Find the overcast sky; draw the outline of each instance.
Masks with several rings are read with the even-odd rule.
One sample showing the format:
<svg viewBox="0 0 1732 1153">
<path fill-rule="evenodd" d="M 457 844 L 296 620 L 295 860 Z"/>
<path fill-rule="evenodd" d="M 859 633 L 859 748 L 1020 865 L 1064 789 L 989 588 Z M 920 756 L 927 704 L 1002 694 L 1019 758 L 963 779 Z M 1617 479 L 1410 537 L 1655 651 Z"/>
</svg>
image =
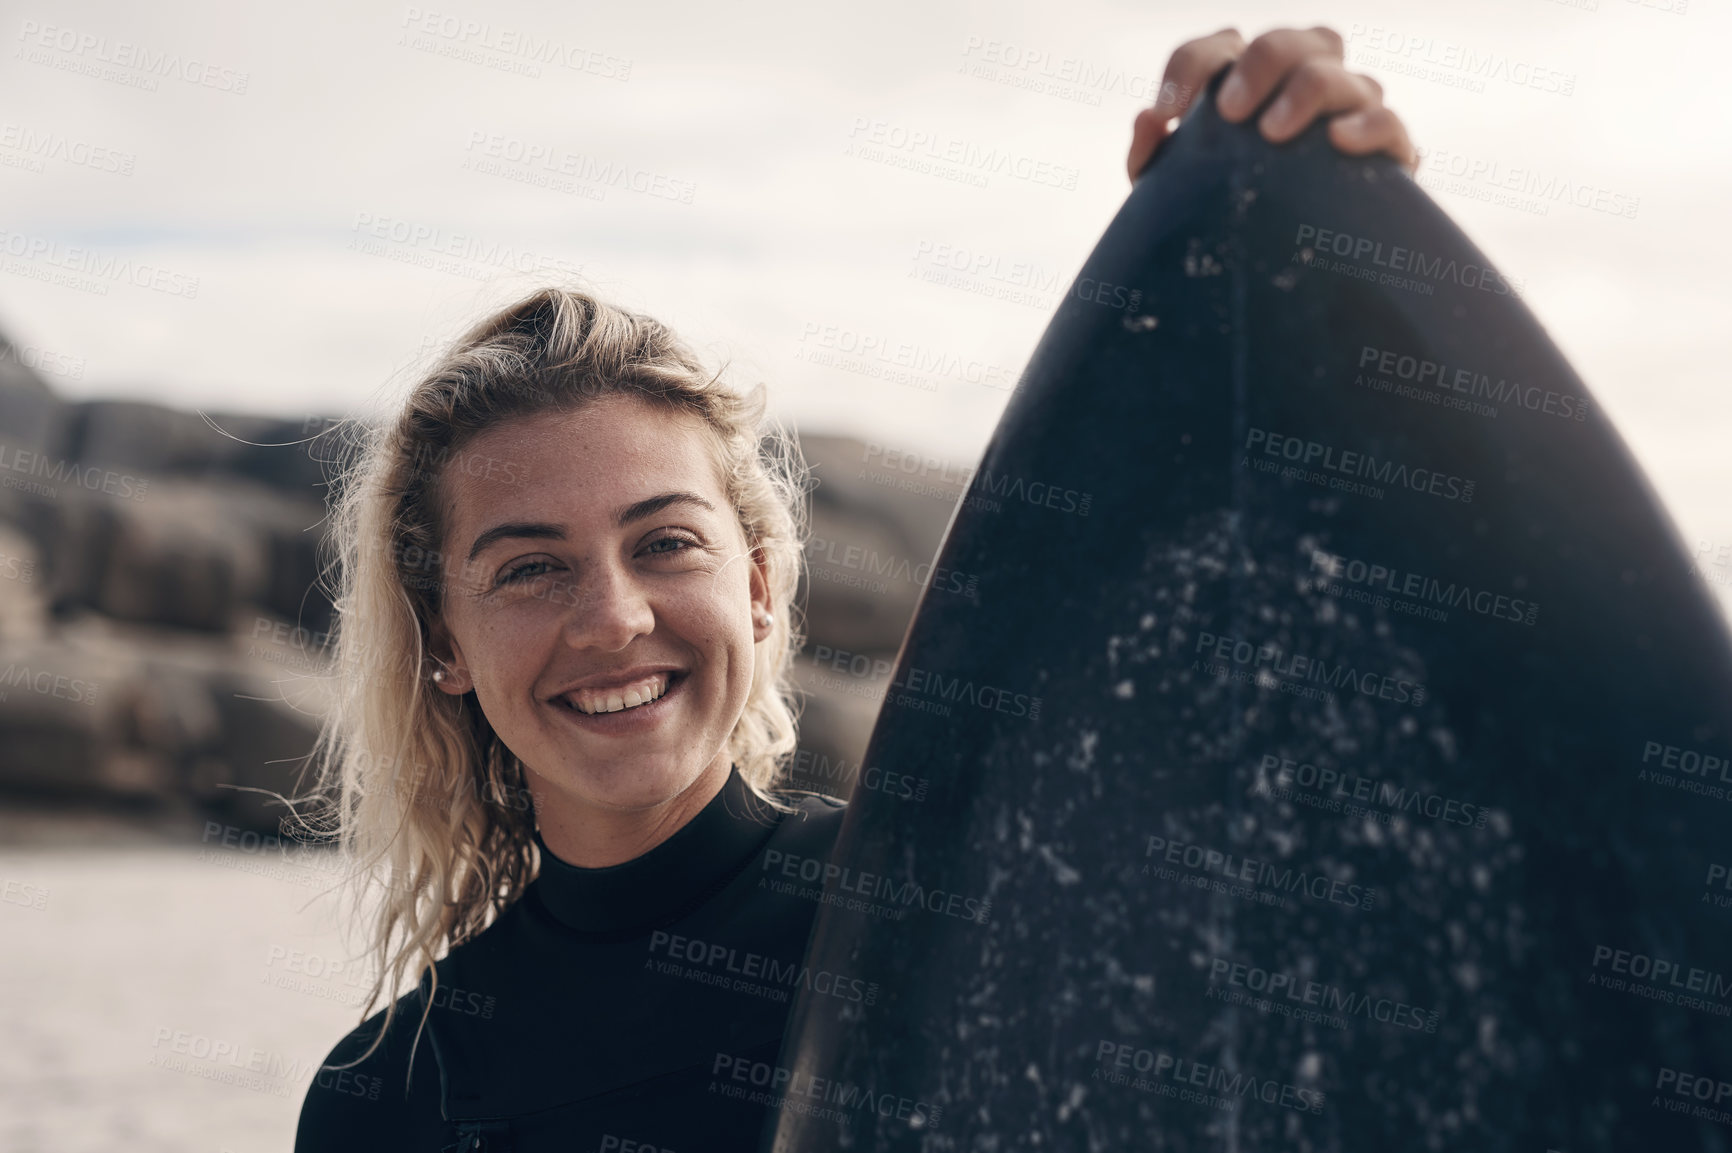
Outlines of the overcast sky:
<svg viewBox="0 0 1732 1153">
<path fill-rule="evenodd" d="M 300 415 L 370 410 L 398 395 L 425 348 L 548 276 L 573 271 L 612 300 L 659 316 L 745 379 L 768 380 L 780 411 L 807 432 L 836 431 L 972 463 L 1057 300 L 1129 190 L 1123 166 L 1133 114 L 1150 99 L 1171 49 L 1230 20 L 1246 33 L 1325 22 L 1349 37 L 1352 65 L 1375 76 L 1429 158 L 1421 181 L 1497 264 L 1524 281 L 1526 298 L 1638 455 L 1689 542 L 1732 552 L 1732 405 L 1726 385 L 1732 84 L 1720 78 L 1729 31 L 1724 6 L 1695 0 L 1618 0 L 1195 5 L 1050 0 L 1041 4 L 499 3 L 60 3 L 5 4 L 6 67 L 0 73 L 0 326 L 66 395 L 148 397 L 184 406 Z M 1053 183 L 992 174 L 982 188 L 860 155 L 873 134 L 1031 158 Z M 908 386 L 811 363 L 801 353 L 865 339 L 912 346 L 961 369 Z M 1485 175 L 1437 183 L 1477 162 L 1490 174 L 1522 169 L 1595 191 L 1598 207 L 1529 197 L 1499 205 Z M 76 247 L 159 270 L 148 286 L 86 275 L 56 284 L 44 252 Z M 929 283 L 916 274 L 959 250 L 993 268 L 962 287 Z M 1453 59 L 1502 58 L 1501 75 L 1478 80 Z M 1022 265 L 1033 299 L 992 299 Z M 603 165 L 628 177 L 612 187 L 593 178 Z"/>
</svg>

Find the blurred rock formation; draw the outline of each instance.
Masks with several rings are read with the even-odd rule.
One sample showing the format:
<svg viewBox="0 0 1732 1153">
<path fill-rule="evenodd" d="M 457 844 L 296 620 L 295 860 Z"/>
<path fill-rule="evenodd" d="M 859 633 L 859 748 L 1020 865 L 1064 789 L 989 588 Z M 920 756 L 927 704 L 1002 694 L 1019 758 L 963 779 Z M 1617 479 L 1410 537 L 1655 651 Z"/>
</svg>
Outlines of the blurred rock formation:
<svg viewBox="0 0 1732 1153">
<path fill-rule="evenodd" d="M 0 338 L 0 795 L 153 806 L 196 804 L 227 823 L 274 832 L 284 809 L 259 789 L 294 795 L 312 783 L 306 760 L 322 716 L 324 640 L 334 612 L 319 577 L 329 486 L 343 449 L 334 418 L 286 419 L 234 413 L 204 414 L 144 402 L 61 398 Z M 848 438 L 807 436 L 800 447 L 813 470 L 811 543 L 800 602 L 806 607 L 808 643 L 794 671 L 805 697 L 793 785 L 848 796 L 892 661 L 930 573 L 933 557 L 963 485 L 956 469 Z M 947 573 L 944 595 L 969 595 L 962 578 Z"/>
</svg>

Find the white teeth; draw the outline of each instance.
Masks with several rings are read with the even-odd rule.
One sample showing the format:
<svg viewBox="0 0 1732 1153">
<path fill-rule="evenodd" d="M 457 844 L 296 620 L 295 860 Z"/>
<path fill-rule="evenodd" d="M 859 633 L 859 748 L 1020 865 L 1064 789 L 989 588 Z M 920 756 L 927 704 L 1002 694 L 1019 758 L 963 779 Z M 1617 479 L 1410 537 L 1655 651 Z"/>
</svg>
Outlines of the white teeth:
<svg viewBox="0 0 1732 1153">
<path fill-rule="evenodd" d="M 605 690 L 576 690 L 565 695 L 564 699 L 579 711 L 590 715 L 619 711 L 648 703 L 665 694 L 670 674 L 661 673 L 621 688 L 612 688 Z"/>
</svg>

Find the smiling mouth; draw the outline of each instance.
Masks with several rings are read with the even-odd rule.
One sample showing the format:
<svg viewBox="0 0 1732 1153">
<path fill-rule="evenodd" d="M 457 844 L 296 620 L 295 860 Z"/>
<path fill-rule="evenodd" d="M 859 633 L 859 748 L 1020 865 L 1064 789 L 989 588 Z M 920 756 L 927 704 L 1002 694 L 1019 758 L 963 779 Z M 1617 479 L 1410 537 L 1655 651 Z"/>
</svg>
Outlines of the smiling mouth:
<svg viewBox="0 0 1732 1153">
<path fill-rule="evenodd" d="M 623 685 L 600 689 L 579 689 L 562 695 L 555 700 L 584 715 L 600 715 L 639 708 L 663 697 L 683 674 L 672 672 L 662 672 Z"/>
</svg>

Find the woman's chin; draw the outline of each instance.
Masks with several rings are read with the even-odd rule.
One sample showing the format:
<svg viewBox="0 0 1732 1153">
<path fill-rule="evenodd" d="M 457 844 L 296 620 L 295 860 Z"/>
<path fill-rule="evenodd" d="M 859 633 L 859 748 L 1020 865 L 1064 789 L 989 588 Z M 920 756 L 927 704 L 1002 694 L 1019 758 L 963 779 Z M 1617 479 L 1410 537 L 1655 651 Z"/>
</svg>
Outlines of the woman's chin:
<svg viewBox="0 0 1732 1153">
<path fill-rule="evenodd" d="M 568 792 L 598 807 L 625 810 L 652 808 L 671 801 L 693 785 L 703 773 L 703 766 L 628 758 L 605 766 L 590 764 L 568 769 Z"/>
</svg>

